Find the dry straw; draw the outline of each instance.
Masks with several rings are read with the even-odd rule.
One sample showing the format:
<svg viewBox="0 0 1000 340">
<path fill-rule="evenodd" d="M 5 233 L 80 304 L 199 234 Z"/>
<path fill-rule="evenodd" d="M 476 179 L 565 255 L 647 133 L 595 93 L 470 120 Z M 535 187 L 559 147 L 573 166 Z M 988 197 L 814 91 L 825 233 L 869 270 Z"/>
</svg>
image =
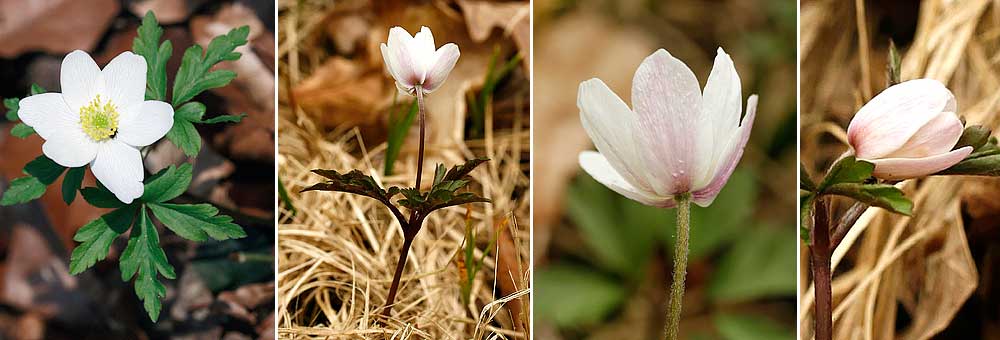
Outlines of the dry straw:
<svg viewBox="0 0 1000 340">
<path fill-rule="evenodd" d="M 895 215 L 879 209 L 869 209 L 858 221 L 833 254 L 834 339 L 929 339 L 948 326 L 960 308 L 976 288 L 978 276 L 963 226 L 961 196 L 968 186 L 995 179 L 948 177 L 903 182 L 899 184 L 915 204 L 913 217 Z M 875 34 L 874 24 L 885 18 L 889 9 L 857 7 L 866 1 L 819 0 L 803 2 L 801 14 L 801 55 L 802 160 L 812 174 L 821 173 L 832 160 L 846 149 L 844 126 L 861 105 L 884 88 L 888 37 Z M 928 0 L 920 3 L 914 39 L 901 47 L 903 53 L 902 79 L 931 78 L 944 82 L 956 94 L 960 115 L 970 123 L 984 125 L 997 130 L 1000 75 L 996 69 L 1000 58 L 1000 14 L 997 2 Z M 800 313 L 801 339 L 812 339 L 813 286 L 807 274 L 801 280 Z M 804 246 L 800 255 L 803 273 L 808 273 L 808 251 Z M 909 320 L 906 327 L 897 330 L 897 320 L 904 312 Z M 842 212 L 848 202 L 837 204 Z"/>
</svg>

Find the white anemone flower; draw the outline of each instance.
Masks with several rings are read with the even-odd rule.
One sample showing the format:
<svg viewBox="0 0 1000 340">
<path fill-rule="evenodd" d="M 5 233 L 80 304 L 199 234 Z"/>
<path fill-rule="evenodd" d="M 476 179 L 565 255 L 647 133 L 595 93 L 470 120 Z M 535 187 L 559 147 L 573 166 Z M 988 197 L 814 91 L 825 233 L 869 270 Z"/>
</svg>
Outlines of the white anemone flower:
<svg viewBox="0 0 1000 340">
<path fill-rule="evenodd" d="M 634 75 L 632 87 L 632 110 L 598 78 L 590 79 L 580 84 L 578 98 L 582 124 L 600 153 L 586 150 L 578 156 L 581 167 L 596 180 L 622 195 L 646 205 L 668 208 L 676 206 L 675 196 L 689 193 L 693 202 L 704 207 L 711 204 L 734 170 L 741 157 L 750 134 L 756 111 L 757 98 L 754 94 L 748 98 L 745 118 L 740 122 L 742 111 L 741 82 L 730 57 L 720 47 L 703 93 L 696 77 L 685 64 L 661 48 L 643 61 Z"/>
<path fill-rule="evenodd" d="M 411 36 L 406 30 L 400 27 L 392 27 L 389 32 L 388 42 L 380 44 L 381 52 L 387 68 L 392 77 L 396 80 L 396 86 L 401 93 L 415 96 L 415 90 L 418 86 L 422 88 L 424 94 L 431 93 L 442 85 L 454 67 L 460 55 L 458 46 L 453 43 L 448 43 L 436 50 L 433 36 L 429 28 L 423 26 L 415 36 Z"/>
<path fill-rule="evenodd" d="M 126 51 L 116 57 L 102 70 L 88 53 L 77 50 L 67 55 L 62 62 L 60 80 L 62 93 L 47 93 L 30 96 L 20 101 L 19 118 L 34 129 L 45 142 L 42 148 L 43 154 L 64 167 L 78 167 L 90 164 L 94 176 L 121 201 L 127 204 L 142 196 L 144 171 L 139 148 L 152 144 L 162 138 L 172 128 L 174 111 L 170 104 L 160 101 L 145 101 L 147 66 L 145 58 Z"/>
</svg>

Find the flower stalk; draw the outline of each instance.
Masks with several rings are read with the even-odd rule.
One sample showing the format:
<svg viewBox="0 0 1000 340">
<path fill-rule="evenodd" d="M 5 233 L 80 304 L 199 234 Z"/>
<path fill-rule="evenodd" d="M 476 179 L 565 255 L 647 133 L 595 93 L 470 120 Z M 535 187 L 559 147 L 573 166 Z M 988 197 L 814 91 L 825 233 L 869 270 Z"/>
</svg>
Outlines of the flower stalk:
<svg viewBox="0 0 1000 340">
<path fill-rule="evenodd" d="M 679 324 L 682 308 L 683 297 L 685 290 L 685 281 L 689 250 L 690 214 L 690 193 L 678 194 L 675 199 L 677 203 L 677 238 L 674 250 L 674 262 L 671 287 L 670 288 L 670 299 L 667 314 L 666 339 L 671 340 L 677 339 Z"/>
</svg>

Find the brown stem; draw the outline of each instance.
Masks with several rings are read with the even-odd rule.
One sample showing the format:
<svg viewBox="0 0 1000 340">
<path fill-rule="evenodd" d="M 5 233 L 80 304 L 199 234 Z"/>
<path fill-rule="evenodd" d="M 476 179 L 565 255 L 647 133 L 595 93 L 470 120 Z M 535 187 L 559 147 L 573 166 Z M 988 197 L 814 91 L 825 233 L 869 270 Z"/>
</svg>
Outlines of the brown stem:
<svg viewBox="0 0 1000 340">
<path fill-rule="evenodd" d="M 869 207 L 869 205 L 861 202 L 855 202 L 844 214 L 840 219 L 831 237 L 830 247 L 831 251 L 837 248 L 843 240 L 847 233 L 860 217 Z"/>
<path fill-rule="evenodd" d="M 813 244 L 811 248 L 813 278 L 815 285 L 815 340 L 832 340 L 832 308 L 831 271 L 830 225 L 827 199 L 819 198 L 816 202 L 814 213 L 815 221 L 812 230 L 812 236 Z"/>
<path fill-rule="evenodd" d="M 422 86 L 418 85 L 415 88 L 418 106 L 419 136 L 418 159 L 416 178 L 415 189 L 420 190 L 422 171 L 424 156 L 425 132 L 425 123 L 426 125 L 424 102 L 422 90 Z"/>
<path fill-rule="evenodd" d="M 404 233 L 404 242 L 402 246 L 393 279 L 386 301 L 386 303 L 382 312 L 382 316 L 387 317 L 390 315 L 398 289 L 402 274 L 407 258 L 409 249 L 416 234 Z"/>
</svg>

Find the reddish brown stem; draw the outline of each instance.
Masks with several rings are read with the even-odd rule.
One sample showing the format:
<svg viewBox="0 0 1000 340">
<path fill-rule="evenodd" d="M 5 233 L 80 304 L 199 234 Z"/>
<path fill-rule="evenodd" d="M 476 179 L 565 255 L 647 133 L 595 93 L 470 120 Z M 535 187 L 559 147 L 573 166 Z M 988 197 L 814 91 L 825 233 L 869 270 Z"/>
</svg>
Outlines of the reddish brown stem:
<svg viewBox="0 0 1000 340">
<path fill-rule="evenodd" d="M 422 171 L 424 156 L 425 132 L 425 123 L 426 125 L 424 102 L 422 90 L 422 87 L 418 85 L 415 89 L 418 107 L 419 140 L 418 153 L 418 160 L 415 185 L 415 189 L 420 190 Z"/>
<path fill-rule="evenodd" d="M 408 252 L 415 235 L 411 235 L 408 233 L 404 233 L 404 242 L 402 246 L 392 282 L 382 314 L 385 318 L 390 315 L 394 302 L 408 255 Z"/>
<path fill-rule="evenodd" d="M 815 285 L 815 340 L 832 340 L 832 296 L 831 283 L 832 279 L 830 266 L 831 260 L 830 235 L 830 226 L 828 206 L 825 199 L 821 198 L 816 200 L 814 214 L 815 222 L 812 229 L 812 238 L 813 244 L 811 248 L 813 278 Z"/>
</svg>

